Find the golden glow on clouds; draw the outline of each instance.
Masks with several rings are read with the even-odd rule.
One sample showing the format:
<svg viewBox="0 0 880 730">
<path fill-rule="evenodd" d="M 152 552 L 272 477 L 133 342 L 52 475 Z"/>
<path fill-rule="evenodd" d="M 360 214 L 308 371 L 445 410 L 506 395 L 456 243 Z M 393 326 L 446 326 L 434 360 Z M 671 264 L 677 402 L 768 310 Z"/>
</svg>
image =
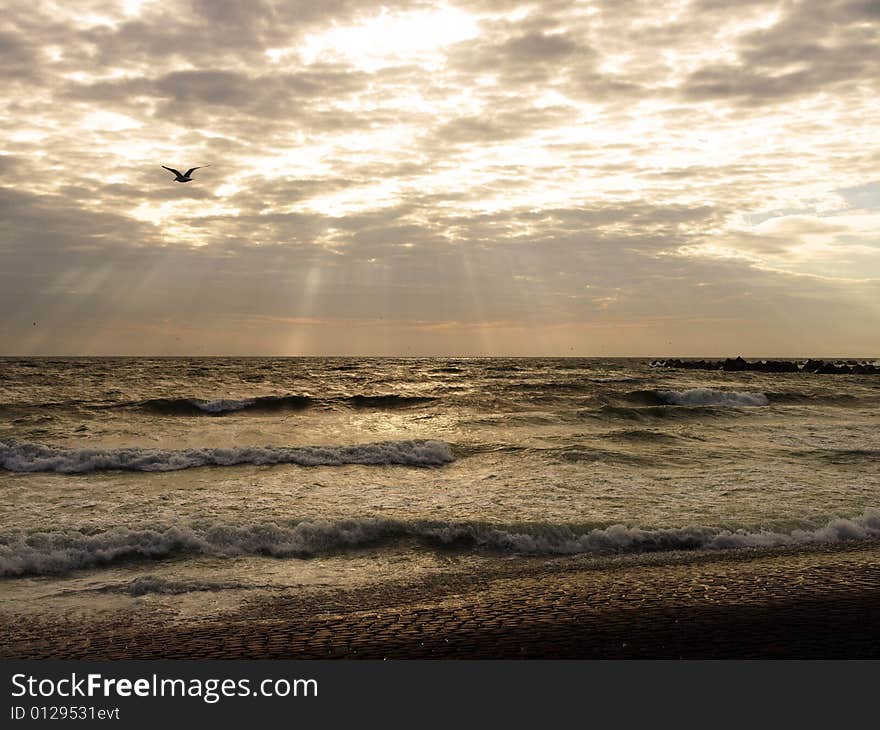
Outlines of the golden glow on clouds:
<svg viewBox="0 0 880 730">
<path fill-rule="evenodd" d="M 409 324 L 426 332 L 468 330 L 472 347 L 510 347 L 512 332 L 553 330 L 553 347 L 575 332 L 601 332 L 607 344 L 624 341 L 606 332 L 613 325 L 636 330 L 659 310 L 686 329 L 694 309 L 707 311 L 704 320 L 761 318 L 804 297 L 804 287 L 823 281 L 838 287 L 810 293 L 831 332 L 835 313 L 859 305 L 864 322 L 880 325 L 878 243 L 880 188 L 875 149 L 880 127 L 877 68 L 869 50 L 879 40 L 877 19 L 859 4 L 843 0 L 733 4 L 688 0 L 672 2 L 508 3 L 353 2 L 343 10 L 269 2 L 87 0 L 76 2 L 13 0 L 8 16 L 6 82 L 13 91 L 3 130 L 2 193 L 9 197 L 9 259 L 25 273 L 13 275 L 41 306 L 65 308 L 63 292 L 77 292 L 77 317 L 95 317 L 129 300 L 129 319 L 171 306 L 231 316 L 258 305 L 270 331 L 287 321 L 349 322 L 372 315 L 399 328 L 383 340 L 394 351 Z M 181 168 L 208 164 L 186 185 L 175 184 L 160 165 Z M 46 260 L 27 251 L 52 250 L 59 270 L 41 271 Z M 157 291 L 171 292 L 164 301 L 137 276 L 147 266 Z M 106 245 L 100 268 L 81 257 Z M 282 335 L 293 349 L 318 340 Z M 493 336 L 492 326 L 510 322 L 508 334 Z M 200 280 L 187 283 L 185 272 L 198 269 Z M 213 280 L 227 295 L 211 299 Z M 182 259 L 198 248 L 199 264 Z M 604 347 L 590 339 L 580 352 Z"/>
<path fill-rule="evenodd" d="M 395 13 L 383 6 L 378 15 L 366 18 L 353 25 L 334 26 L 321 32 L 308 35 L 297 49 L 301 60 L 306 64 L 327 60 L 348 62 L 367 71 L 373 71 L 395 63 L 419 63 L 430 67 L 442 65 L 443 58 L 438 51 L 451 44 L 473 38 L 477 35 L 477 23 L 472 15 L 462 10 L 445 5 L 435 9 L 426 11 Z"/>
<path fill-rule="evenodd" d="M 143 126 L 141 122 L 126 115 L 114 112 L 102 111 L 92 111 L 85 114 L 80 121 L 79 124 L 83 127 L 90 130 L 100 130 L 104 132 L 116 132 L 137 129 Z"/>
<path fill-rule="evenodd" d="M 371 210 L 375 210 L 390 206 L 400 201 L 400 187 L 393 181 L 382 181 L 374 184 L 356 188 L 333 194 L 311 198 L 302 205 L 302 209 L 335 218 L 339 218 L 349 215 Z"/>
<path fill-rule="evenodd" d="M 122 9 L 124 14 L 129 17 L 137 17 L 143 10 L 145 5 L 149 4 L 152 0 L 122 0 Z"/>
</svg>

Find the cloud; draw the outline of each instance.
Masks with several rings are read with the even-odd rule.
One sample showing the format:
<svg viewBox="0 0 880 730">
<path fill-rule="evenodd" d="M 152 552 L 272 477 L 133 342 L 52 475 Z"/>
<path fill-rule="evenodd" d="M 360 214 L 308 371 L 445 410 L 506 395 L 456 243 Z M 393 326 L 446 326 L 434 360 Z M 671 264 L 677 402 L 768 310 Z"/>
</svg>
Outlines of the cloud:
<svg viewBox="0 0 880 730">
<path fill-rule="evenodd" d="M 737 38 L 738 59 L 733 63 L 717 63 L 705 65 L 691 74 L 685 85 L 685 93 L 691 99 L 736 98 L 740 103 L 753 104 L 780 103 L 792 98 L 830 90 L 839 86 L 853 86 L 859 84 L 876 89 L 880 67 L 876 52 L 877 30 L 870 21 L 877 19 L 876 4 L 849 1 L 822 3 L 805 0 L 784 4 L 780 19 L 767 27 L 743 34 Z"/>
<path fill-rule="evenodd" d="M 10 80 L 19 80 L 33 78 L 36 60 L 36 55 L 32 47 L 18 34 L 10 32 L 0 31 L 0 77 Z"/>
<path fill-rule="evenodd" d="M 319 352 L 347 346 L 456 351 L 553 347 L 562 353 L 587 340 L 596 351 L 624 354 L 670 340 L 691 353 L 726 334 L 737 341 L 771 342 L 770 326 L 794 349 L 826 339 L 860 348 L 880 322 L 876 293 L 877 155 L 871 144 L 878 75 L 876 2 L 772 0 L 736 3 L 696 0 L 671 5 L 640 0 L 590 2 L 482 0 L 465 4 L 332 0 L 328 3 L 194 0 L 128 5 L 103 0 L 48 5 L 8 2 L 0 35 L 0 70 L 8 89 L 0 170 L 0 301 L 6 313 L 1 340 L 25 351 L 181 351 L 177 338 L 200 351 Z M 160 164 L 181 168 L 209 163 L 188 186 L 174 183 Z"/>
<path fill-rule="evenodd" d="M 558 106 L 539 108 L 530 107 L 518 108 L 510 108 L 484 114 L 457 117 L 436 128 L 426 144 L 431 145 L 442 143 L 465 144 L 513 139 L 527 135 L 537 130 L 551 128 L 563 123 L 576 121 L 577 114 L 570 108 Z"/>
<path fill-rule="evenodd" d="M 837 191 L 851 207 L 869 210 L 880 210 L 880 181 L 873 181 L 859 185 L 840 189 Z"/>
</svg>

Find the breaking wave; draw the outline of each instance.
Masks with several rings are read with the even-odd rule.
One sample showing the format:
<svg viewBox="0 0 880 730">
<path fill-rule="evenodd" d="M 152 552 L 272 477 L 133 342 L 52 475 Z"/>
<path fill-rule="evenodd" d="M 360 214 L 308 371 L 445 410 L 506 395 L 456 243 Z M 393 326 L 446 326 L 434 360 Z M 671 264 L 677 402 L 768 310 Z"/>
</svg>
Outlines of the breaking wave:
<svg viewBox="0 0 880 730">
<path fill-rule="evenodd" d="M 657 391 L 657 395 L 665 404 L 684 406 L 729 406 L 733 407 L 748 406 L 765 406 L 769 404 L 767 396 L 763 393 L 718 391 L 710 389 L 698 388 L 681 391 L 669 390 Z"/>
<path fill-rule="evenodd" d="M 309 396 L 295 395 L 284 396 L 266 396 L 243 399 L 221 399 L 207 400 L 183 398 L 160 398 L 143 401 L 133 405 L 148 411 L 165 415 L 218 415 L 245 410 L 254 411 L 264 411 L 301 410 L 307 408 L 314 402 Z"/>
<path fill-rule="evenodd" d="M 305 521 L 283 524 L 273 522 L 244 525 L 220 524 L 171 526 L 136 529 L 121 526 L 93 535 L 70 529 L 36 533 L 13 532 L 0 535 L 0 577 L 67 573 L 75 569 L 93 568 L 125 560 L 157 560 L 182 556 L 232 557 L 258 555 L 282 558 L 305 558 L 354 550 L 372 545 L 400 543 L 405 540 L 416 540 L 436 548 L 459 547 L 522 555 L 620 554 L 685 550 L 710 550 L 757 547 L 764 548 L 863 540 L 880 538 L 880 510 L 869 509 L 853 518 L 836 517 L 826 522 L 788 531 L 735 531 L 702 526 L 665 529 L 648 529 L 617 524 L 602 528 L 587 529 L 569 525 L 533 524 L 495 526 L 482 523 L 456 522 L 409 522 L 372 518 L 337 521 Z M 172 591 L 177 589 L 147 582 L 134 590 Z"/>
<path fill-rule="evenodd" d="M 724 391 L 702 388 L 683 390 L 639 390 L 613 395 L 611 403 L 605 403 L 600 410 L 608 415 L 639 420 L 647 418 L 671 418 L 690 415 L 721 415 L 713 410 L 719 407 L 738 407 L 767 406 L 770 401 L 764 393 Z M 670 409 L 670 406 L 688 406 L 687 412 Z"/>
<path fill-rule="evenodd" d="M 173 450 L 134 448 L 100 449 L 66 449 L 25 442 L 0 443 L 0 468 L 16 472 L 45 472 L 78 473 L 108 470 L 158 472 L 208 466 L 295 464 L 305 466 L 372 465 L 399 465 L 419 467 L 440 466 L 455 460 L 450 446 L 443 442 L 431 440 L 405 440 L 346 446 L 306 447 L 292 447 L 272 446 Z"/>
</svg>

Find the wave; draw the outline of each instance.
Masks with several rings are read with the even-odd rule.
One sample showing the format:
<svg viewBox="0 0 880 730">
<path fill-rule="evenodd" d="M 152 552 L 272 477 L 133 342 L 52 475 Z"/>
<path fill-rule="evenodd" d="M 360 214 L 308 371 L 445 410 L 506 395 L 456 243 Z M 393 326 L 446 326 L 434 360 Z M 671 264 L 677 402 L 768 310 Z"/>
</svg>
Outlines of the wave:
<svg viewBox="0 0 880 730">
<path fill-rule="evenodd" d="M 693 435 L 674 434 L 646 429 L 626 429 L 607 432 L 603 437 L 611 440 L 641 443 L 650 442 L 668 443 L 679 442 L 683 440 L 702 440 L 701 438 Z"/>
<path fill-rule="evenodd" d="M 0 412 L 30 411 L 49 410 L 78 410 L 86 408 L 92 405 L 89 401 L 76 399 L 61 401 L 27 402 L 0 403 Z"/>
<path fill-rule="evenodd" d="M 814 394 L 788 391 L 782 392 L 769 392 L 765 395 L 776 405 L 793 405 L 855 407 L 862 405 L 872 405 L 877 403 L 880 398 L 876 395 L 855 395 L 839 393 L 818 393 Z"/>
<path fill-rule="evenodd" d="M 650 423 L 661 420 L 670 421 L 687 421 L 703 418 L 717 418 L 723 416 L 736 416 L 736 411 L 721 409 L 711 406 L 692 406 L 685 408 L 670 407 L 670 405 L 629 407 L 624 406 L 604 405 L 597 410 L 591 409 L 579 410 L 574 415 L 579 419 L 597 419 L 601 420 L 616 419 L 627 421 Z"/>
<path fill-rule="evenodd" d="M 406 407 L 428 403 L 437 400 L 437 398 L 428 396 L 403 396 L 395 394 L 377 395 L 372 396 L 356 395 L 345 399 L 347 403 L 356 408 L 391 408 Z"/>
<path fill-rule="evenodd" d="M 245 411 L 250 412 L 274 412 L 292 410 L 303 410 L 320 403 L 329 405 L 336 402 L 342 402 L 350 407 L 361 409 L 373 408 L 380 409 L 403 408 L 435 401 L 438 398 L 425 396 L 406 396 L 395 394 L 385 395 L 357 395 L 339 398 L 319 399 L 304 395 L 274 395 L 240 399 L 222 399 L 206 400 L 191 398 L 158 398 L 132 403 L 123 404 L 124 407 L 133 407 L 164 415 L 190 415 L 195 416 L 208 415 L 221 416 L 227 414 Z"/>
<path fill-rule="evenodd" d="M 373 518 L 338 521 L 304 521 L 286 524 L 272 522 L 247 525 L 217 524 L 172 526 L 135 529 L 120 526 L 94 535 L 67 529 L 38 533 L 14 532 L 0 535 L 0 577 L 67 573 L 76 569 L 93 568 L 126 560 L 157 560 L 183 556 L 235 557 L 257 555 L 281 558 L 306 558 L 416 539 L 434 548 L 474 548 L 509 554 L 530 555 L 620 554 L 670 551 L 776 547 L 880 539 L 880 510 L 866 509 L 862 515 L 850 518 L 839 517 L 788 532 L 731 530 L 700 526 L 663 529 L 650 529 L 617 524 L 601 528 L 585 529 L 567 525 L 535 524 L 497 526 L 481 523 L 455 522 L 410 522 Z M 144 590 L 162 587 L 144 584 Z"/>
<path fill-rule="evenodd" d="M 640 377 L 622 376 L 609 376 L 605 377 L 593 377 L 586 379 L 590 382 L 595 383 L 635 383 L 642 382 L 646 379 Z"/>
<path fill-rule="evenodd" d="M 639 406 L 655 406 L 668 405 L 668 401 L 663 398 L 657 390 L 637 390 L 622 394 L 618 397 L 624 402 Z"/>
<path fill-rule="evenodd" d="M 765 406 L 769 404 L 769 400 L 764 393 L 720 391 L 702 388 L 681 391 L 669 390 L 657 391 L 657 396 L 664 402 L 671 405 L 688 406 L 729 406 L 733 407 L 750 406 Z"/>
<path fill-rule="evenodd" d="M 646 459 L 635 454 L 629 454 L 611 450 L 578 445 L 544 450 L 544 451 L 564 462 L 596 463 L 617 463 L 637 465 L 647 463 Z"/>
<path fill-rule="evenodd" d="M 880 449 L 835 449 L 827 448 L 823 449 L 800 450 L 791 453 L 793 455 L 802 458 L 815 458 L 833 464 L 861 464 L 865 462 L 875 463 L 880 459 Z"/>
<path fill-rule="evenodd" d="M 460 420 L 459 423 L 464 426 L 503 426 L 508 428 L 535 425 L 540 426 L 558 424 L 566 419 L 560 415 L 545 413 L 502 413 L 499 415 L 478 417 Z"/>
<path fill-rule="evenodd" d="M 101 449 L 66 449 L 25 442 L 0 442 L 0 468 L 15 472 L 45 472 L 78 473 L 108 470 L 159 472 L 207 466 L 214 466 L 294 464 L 305 466 L 374 465 L 401 465 L 419 467 L 441 466 L 455 460 L 450 446 L 443 442 L 431 440 L 406 440 L 347 446 L 303 447 L 270 446 L 173 450 L 133 448 Z"/>
<path fill-rule="evenodd" d="M 165 415 L 218 415 L 245 410 L 252 411 L 268 411 L 301 410 L 309 407 L 313 402 L 312 397 L 300 395 L 286 395 L 282 396 L 265 396 L 243 399 L 222 399 L 206 400 L 186 398 L 157 398 L 126 405 Z"/>
<path fill-rule="evenodd" d="M 511 387 L 519 391 L 552 391 L 556 390 L 569 391 L 579 391 L 591 388 L 588 381 L 583 381 L 579 380 L 573 381 L 560 381 L 527 381 L 511 384 Z"/>
<path fill-rule="evenodd" d="M 686 406 L 692 408 L 702 407 L 706 408 L 719 407 L 766 406 L 770 401 L 764 393 L 721 391 L 703 388 L 680 390 L 637 390 L 613 396 L 629 406 L 617 406 L 606 404 L 604 409 L 613 412 L 617 411 L 624 416 L 633 410 L 643 411 L 651 415 L 663 415 L 661 411 L 668 410 L 668 406 Z"/>
</svg>

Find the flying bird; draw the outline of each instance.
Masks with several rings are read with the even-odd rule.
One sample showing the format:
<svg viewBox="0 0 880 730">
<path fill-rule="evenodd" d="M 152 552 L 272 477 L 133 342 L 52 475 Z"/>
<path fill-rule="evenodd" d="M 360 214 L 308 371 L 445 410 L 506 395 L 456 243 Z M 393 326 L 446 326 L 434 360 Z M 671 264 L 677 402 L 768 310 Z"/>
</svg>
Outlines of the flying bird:
<svg viewBox="0 0 880 730">
<path fill-rule="evenodd" d="M 162 165 L 163 168 L 171 172 L 175 175 L 175 181 L 179 183 L 186 183 L 192 180 L 191 176 L 194 171 L 211 165 L 195 167 L 191 168 L 184 174 L 175 169 Z"/>
</svg>

